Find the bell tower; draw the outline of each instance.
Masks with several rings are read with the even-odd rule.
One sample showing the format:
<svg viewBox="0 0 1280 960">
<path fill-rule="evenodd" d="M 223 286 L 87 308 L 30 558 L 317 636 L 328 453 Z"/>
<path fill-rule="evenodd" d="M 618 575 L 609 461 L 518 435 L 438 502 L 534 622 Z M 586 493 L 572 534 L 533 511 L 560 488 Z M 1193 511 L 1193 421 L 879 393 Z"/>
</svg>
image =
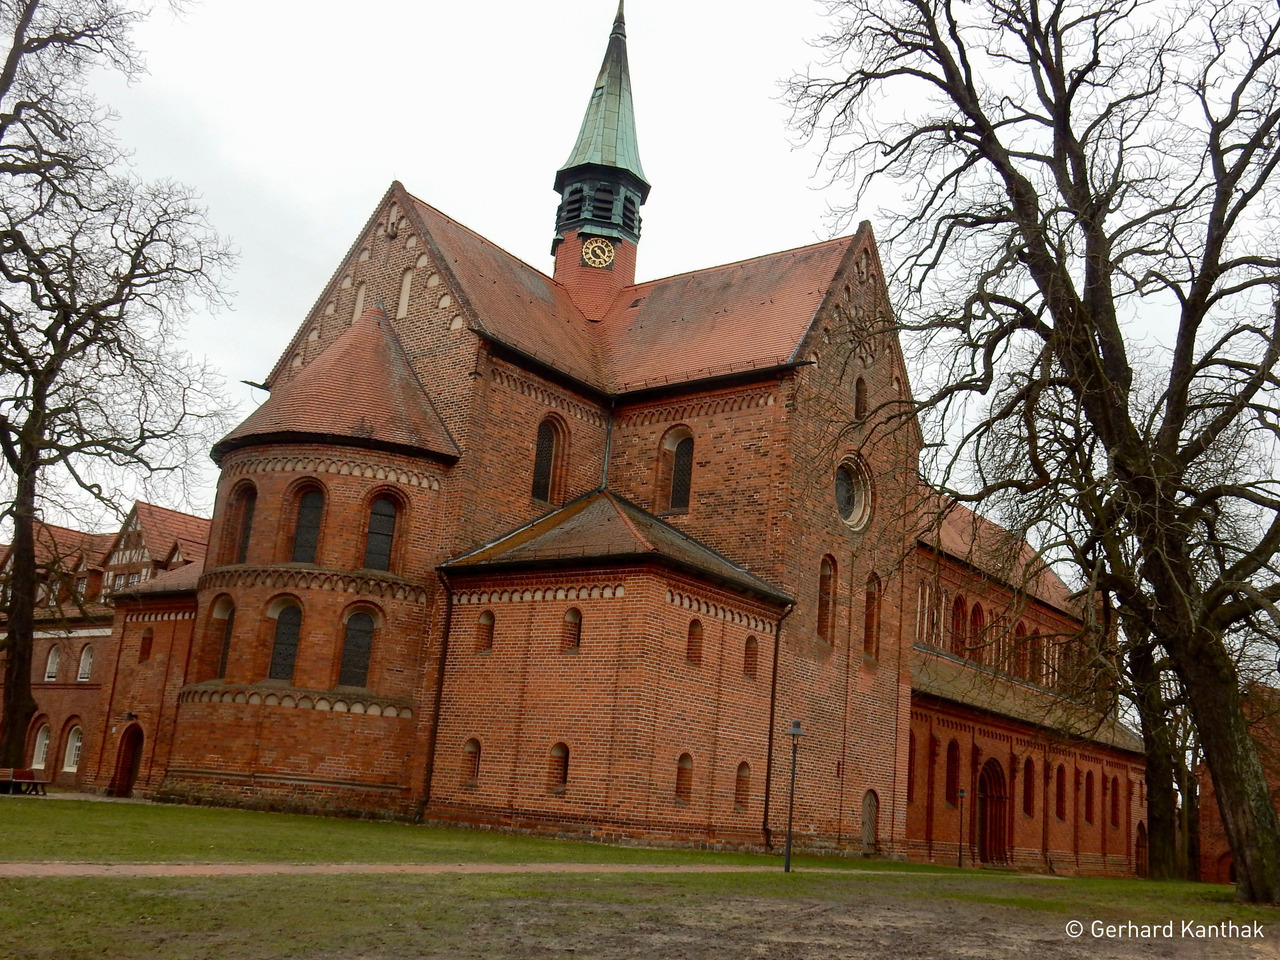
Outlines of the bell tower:
<svg viewBox="0 0 1280 960">
<path fill-rule="evenodd" d="M 581 309 L 592 319 L 599 319 L 618 291 L 634 283 L 636 250 L 641 226 L 639 211 L 649 192 L 639 157 L 628 65 L 623 5 L 620 1 L 606 51 L 575 145 L 568 159 L 556 174 L 554 188 L 561 196 L 552 248 L 555 259 L 555 279 L 565 285 Z"/>
</svg>

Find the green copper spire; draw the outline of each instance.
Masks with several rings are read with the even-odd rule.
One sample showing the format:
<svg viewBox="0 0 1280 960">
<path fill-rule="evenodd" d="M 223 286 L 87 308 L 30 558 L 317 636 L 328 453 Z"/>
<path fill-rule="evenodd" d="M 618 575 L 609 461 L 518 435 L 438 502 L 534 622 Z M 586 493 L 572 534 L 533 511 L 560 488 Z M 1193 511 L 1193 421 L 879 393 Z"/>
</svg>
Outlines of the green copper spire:
<svg viewBox="0 0 1280 960">
<path fill-rule="evenodd" d="M 553 252 L 564 237 L 576 229 L 580 234 L 612 237 L 638 242 L 640 227 L 639 207 L 645 200 L 651 187 L 644 177 L 638 150 L 628 65 L 623 6 L 620 0 L 608 45 L 575 146 L 563 167 L 556 173 L 555 188 L 562 196 L 557 218 Z"/>
<path fill-rule="evenodd" d="M 647 188 L 639 155 L 628 65 L 623 4 L 620 0 L 604 59 L 575 145 L 568 159 L 557 174 L 556 190 L 560 190 L 568 172 L 574 168 L 589 164 L 615 168 L 630 173 Z"/>
</svg>

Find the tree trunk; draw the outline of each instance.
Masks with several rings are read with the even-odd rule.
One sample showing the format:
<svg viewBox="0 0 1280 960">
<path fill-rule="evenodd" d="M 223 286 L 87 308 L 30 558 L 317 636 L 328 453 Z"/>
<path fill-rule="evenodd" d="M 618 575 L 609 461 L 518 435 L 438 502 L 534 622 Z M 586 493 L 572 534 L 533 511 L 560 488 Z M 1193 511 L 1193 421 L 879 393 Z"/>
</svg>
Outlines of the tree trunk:
<svg viewBox="0 0 1280 960">
<path fill-rule="evenodd" d="M 37 583 L 34 536 L 35 530 L 35 469 L 28 469 L 18 474 L 14 507 L 14 540 L 11 551 L 11 570 L 7 633 L 5 640 L 5 676 L 3 711 L 0 715 L 0 767 L 26 767 L 26 734 L 37 709 L 31 688 L 34 613 Z"/>
<path fill-rule="evenodd" d="M 1200 643 L 1184 642 L 1167 645 L 1186 690 L 1206 764 L 1209 770 L 1235 867 L 1238 901 L 1280 903 L 1280 824 L 1272 802 L 1257 748 L 1245 721 L 1233 663 L 1219 640 Z"/>
<path fill-rule="evenodd" d="M 1154 651 L 1150 643 L 1137 643 L 1129 653 L 1130 671 L 1135 688 L 1135 701 L 1139 715 L 1146 762 L 1146 785 L 1149 877 L 1153 879 L 1180 879 L 1176 821 L 1177 815 L 1174 776 L 1173 735 L 1159 681 L 1159 673 L 1155 665 Z M 1126 628 L 1132 637 L 1138 628 L 1131 626 Z"/>
</svg>

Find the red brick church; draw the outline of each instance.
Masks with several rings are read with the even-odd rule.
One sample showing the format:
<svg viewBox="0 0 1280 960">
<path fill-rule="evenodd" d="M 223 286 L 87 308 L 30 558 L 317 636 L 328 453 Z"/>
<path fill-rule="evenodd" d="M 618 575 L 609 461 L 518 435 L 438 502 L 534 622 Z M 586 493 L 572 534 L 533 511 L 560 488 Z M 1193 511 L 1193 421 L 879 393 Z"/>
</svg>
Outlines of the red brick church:
<svg viewBox="0 0 1280 960">
<path fill-rule="evenodd" d="M 555 179 L 554 274 L 547 277 L 393 183 L 266 380 L 270 399 L 212 448 L 221 473 L 207 551 L 116 593 L 112 642 L 93 668 L 109 671 L 76 768 L 58 776 L 88 789 L 267 807 L 414 816 L 615 838 L 767 847 L 785 831 L 793 720 L 800 720 L 795 822 L 802 844 L 925 860 L 1001 863 L 1064 872 L 1141 872 L 1145 815 L 1141 742 L 1062 689 L 1082 619 L 1066 588 L 1005 532 L 957 506 L 944 510 L 918 476 L 921 436 L 909 414 L 909 384 L 869 224 L 847 237 L 654 281 L 635 282 L 642 207 L 650 190 L 638 153 L 621 7 L 576 143 Z M 62 730 L 36 679 L 39 729 Z"/>
</svg>

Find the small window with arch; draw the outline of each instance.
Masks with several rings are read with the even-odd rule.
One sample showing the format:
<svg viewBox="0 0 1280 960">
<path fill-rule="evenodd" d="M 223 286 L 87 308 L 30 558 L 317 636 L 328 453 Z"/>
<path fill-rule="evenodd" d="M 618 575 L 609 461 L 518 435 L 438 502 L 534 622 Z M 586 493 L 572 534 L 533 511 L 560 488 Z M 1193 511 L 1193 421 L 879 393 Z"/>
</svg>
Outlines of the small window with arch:
<svg viewBox="0 0 1280 960">
<path fill-rule="evenodd" d="M 312 487 L 305 491 L 298 497 L 291 558 L 291 562 L 300 563 L 315 563 L 318 549 L 324 506 L 324 493 L 317 488 Z"/>
<path fill-rule="evenodd" d="M 691 501 L 694 439 L 687 427 L 680 426 L 667 431 L 660 444 L 658 464 L 657 493 L 655 500 L 655 512 L 673 514 L 688 513 Z"/>
<path fill-rule="evenodd" d="M 836 573 L 836 564 L 834 558 L 829 555 L 822 558 L 819 573 L 817 624 L 817 633 L 822 640 L 829 644 L 833 642 L 834 631 L 836 592 L 838 581 Z"/>
<path fill-rule="evenodd" d="M 57 680 L 61 656 L 60 648 L 55 645 L 49 651 L 47 656 L 44 677 L 45 682 L 53 682 Z"/>
<path fill-rule="evenodd" d="M 739 812 L 745 812 L 748 808 L 750 796 L 750 782 L 751 772 L 750 765 L 744 761 L 738 765 L 735 782 L 734 801 L 734 811 Z"/>
<path fill-rule="evenodd" d="M 478 781 L 481 759 L 481 743 L 475 738 L 471 738 L 463 745 L 462 762 L 462 786 L 467 787 L 475 787 Z"/>
<path fill-rule="evenodd" d="M 1029 817 L 1035 816 L 1035 766 L 1032 757 L 1027 757 L 1024 762 L 1023 779 L 1023 814 Z"/>
<path fill-rule="evenodd" d="M 495 616 L 491 610 L 485 610 L 480 615 L 477 622 L 476 653 L 482 653 L 492 650 L 494 642 Z"/>
<path fill-rule="evenodd" d="M 880 652 L 881 597 L 882 593 L 881 581 L 877 574 L 873 572 L 868 575 L 865 589 L 863 653 L 866 658 L 878 659 Z"/>
<path fill-rule="evenodd" d="M 691 755 L 687 753 L 683 753 L 678 760 L 676 772 L 675 797 L 678 803 L 687 804 L 691 801 L 693 774 L 693 763 Z"/>
<path fill-rule="evenodd" d="M 862 377 L 857 377 L 855 384 L 855 407 L 854 414 L 855 420 L 861 423 L 867 419 L 868 413 L 867 388 L 866 380 Z"/>
<path fill-rule="evenodd" d="M 687 632 L 686 655 L 687 662 L 694 665 L 700 665 L 702 661 L 704 628 L 700 620 L 694 619 L 689 624 Z"/>
<path fill-rule="evenodd" d="M 569 768 L 569 749 L 565 743 L 559 742 L 552 747 L 550 754 L 548 785 L 550 794 L 562 794 L 566 793 Z"/>
<path fill-rule="evenodd" d="M 370 570 L 389 571 L 391 567 L 392 551 L 398 513 L 398 505 L 392 497 L 384 495 L 373 500 L 369 511 L 363 567 Z"/>
<path fill-rule="evenodd" d="M 555 416 L 548 416 L 541 421 L 537 430 L 531 497 L 536 502 L 555 503 L 561 499 L 562 476 L 567 442 L 567 431 Z"/>
<path fill-rule="evenodd" d="M 376 625 L 373 615 L 362 610 L 353 613 L 346 619 L 338 682 L 339 686 L 362 687 L 367 686 L 374 634 Z"/>
<path fill-rule="evenodd" d="M 77 772 L 82 749 L 83 735 L 82 728 L 78 725 L 72 728 L 68 736 L 64 755 L 63 772 Z"/>
<path fill-rule="evenodd" d="M 275 626 L 268 678 L 272 680 L 280 680 L 292 682 L 299 640 L 302 617 L 301 608 L 295 604 L 290 603 L 281 607 L 275 616 Z"/>
<path fill-rule="evenodd" d="M 744 648 L 743 671 L 747 679 L 756 680 L 758 673 L 759 645 L 756 636 L 748 636 L 745 642 Z"/>
<path fill-rule="evenodd" d="M 218 645 L 219 657 L 216 677 L 225 680 L 228 664 L 234 626 L 235 608 L 229 597 L 220 597 L 215 603 L 212 614 L 212 631 Z"/>
<path fill-rule="evenodd" d="M 562 624 L 561 645 L 562 652 L 575 653 L 581 648 L 582 616 L 580 609 L 572 607 L 565 613 Z"/>
<path fill-rule="evenodd" d="M 77 675 L 77 680 L 81 682 L 90 681 L 92 674 L 94 656 L 92 645 L 85 645 L 81 653 Z"/>
<path fill-rule="evenodd" d="M 252 483 L 245 483 L 234 491 L 227 527 L 227 538 L 229 549 L 224 562 L 239 564 L 246 564 L 252 533 L 256 506 L 257 492 Z"/>
</svg>

